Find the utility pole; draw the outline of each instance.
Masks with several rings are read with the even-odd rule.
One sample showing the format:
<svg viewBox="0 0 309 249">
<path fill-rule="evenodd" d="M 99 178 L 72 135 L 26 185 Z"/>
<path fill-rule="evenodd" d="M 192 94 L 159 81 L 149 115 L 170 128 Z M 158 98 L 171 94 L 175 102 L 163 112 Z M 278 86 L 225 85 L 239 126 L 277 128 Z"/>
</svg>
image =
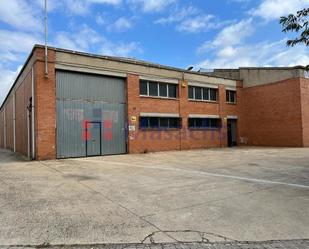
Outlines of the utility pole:
<svg viewBox="0 0 309 249">
<path fill-rule="evenodd" d="M 48 39 L 48 27 L 47 20 L 48 22 L 47 17 L 48 13 L 47 8 L 47 0 L 45 0 L 45 15 L 44 19 L 45 27 L 45 77 L 48 78 L 48 49 L 47 45 Z"/>
</svg>

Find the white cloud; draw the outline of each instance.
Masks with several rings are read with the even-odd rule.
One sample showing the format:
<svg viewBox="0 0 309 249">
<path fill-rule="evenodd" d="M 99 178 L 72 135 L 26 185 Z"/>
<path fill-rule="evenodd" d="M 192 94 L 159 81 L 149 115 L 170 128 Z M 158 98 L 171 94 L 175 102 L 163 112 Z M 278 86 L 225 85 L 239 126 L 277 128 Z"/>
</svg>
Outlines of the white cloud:
<svg viewBox="0 0 309 249">
<path fill-rule="evenodd" d="M 0 52 L 11 53 L 29 53 L 31 50 L 34 44 L 38 43 L 41 41 L 40 37 L 36 35 L 32 35 L 28 33 L 21 32 L 17 32 L 5 30 L 0 30 Z"/>
<path fill-rule="evenodd" d="M 167 25 L 170 24 L 175 24 L 175 29 L 180 32 L 193 33 L 209 31 L 210 29 L 214 29 L 219 28 L 229 23 L 229 21 L 222 22 L 218 20 L 212 15 L 203 13 L 202 11 L 191 5 L 182 8 L 176 7 L 174 11 L 167 17 L 163 17 L 155 21 L 155 24 Z"/>
<path fill-rule="evenodd" d="M 251 10 L 250 13 L 254 16 L 258 16 L 268 21 L 277 19 L 284 15 L 290 14 L 291 13 L 295 13 L 295 12 L 304 8 L 307 8 L 309 4 L 309 0 L 263 0 L 261 4 L 255 9 Z"/>
<path fill-rule="evenodd" d="M 0 59 L 1 57 L 0 66 L 0 102 L 1 104 L 6 95 L 13 83 L 13 82 L 21 68 L 20 66 L 17 70 L 11 68 L 16 68 L 16 63 L 21 63 L 30 52 L 33 47 L 35 43 L 39 43 L 40 39 L 38 36 L 29 34 L 30 33 L 7 31 L 9 30 L 0 30 Z"/>
<path fill-rule="evenodd" d="M 81 30 L 78 32 L 73 33 L 63 32 L 58 33 L 54 42 L 55 46 L 74 50 L 101 53 L 105 55 L 125 56 L 129 56 L 133 53 L 141 53 L 142 51 L 138 43 L 132 42 L 127 43 L 121 42 L 117 42 L 115 43 L 109 40 L 102 36 L 92 29 L 87 26 L 83 26 Z"/>
<path fill-rule="evenodd" d="M 39 17 L 40 12 L 35 8 L 28 2 L 24 0 L 11 0 L 7 1 L 0 1 L 0 20 L 8 24 L 21 30 L 32 30 L 41 31 L 43 28 L 43 21 Z"/>
<path fill-rule="evenodd" d="M 306 47 L 298 47 L 290 48 L 286 47 L 286 39 L 282 39 L 278 41 L 268 42 L 268 41 L 257 43 L 247 43 L 246 39 L 253 34 L 255 30 L 254 28 L 252 19 L 246 19 L 248 20 L 243 20 L 236 24 L 231 25 L 223 29 L 212 41 L 208 41 L 198 48 L 197 52 L 201 55 L 206 52 L 208 56 L 212 56 L 213 59 L 202 60 L 197 66 L 198 67 L 210 69 L 211 68 L 232 68 L 256 66 L 286 66 L 305 65 L 309 64 L 309 52 Z"/>
<path fill-rule="evenodd" d="M 154 12 L 161 11 L 167 7 L 168 6 L 176 2 L 178 0 L 127 0 L 127 3 L 135 8 L 140 9 L 140 8 L 145 12 Z"/>
<path fill-rule="evenodd" d="M 63 10 L 71 14 L 76 15 L 85 15 L 89 14 L 92 6 L 95 5 L 109 5 L 116 6 L 121 5 L 122 1 L 123 0 L 61 0 L 57 1 L 52 1 L 53 3 L 49 5 L 49 10 L 51 11 L 56 10 L 56 11 L 60 10 L 61 11 Z M 36 0 L 41 5 L 39 6 L 44 7 L 44 0 Z"/>
<path fill-rule="evenodd" d="M 217 35 L 213 41 L 208 41 L 198 48 L 198 52 L 202 53 L 210 49 L 212 49 L 220 47 L 229 47 L 240 44 L 244 41 L 244 39 L 252 35 L 254 31 L 254 29 L 252 23 L 252 19 L 246 19 L 248 20 L 243 20 L 235 24 L 230 25 L 226 27 Z"/>
<path fill-rule="evenodd" d="M 107 22 L 104 16 L 102 15 L 97 15 L 95 19 L 95 20 L 97 24 L 102 26 L 106 24 Z"/>
<path fill-rule="evenodd" d="M 133 24 L 132 24 L 131 20 L 128 19 L 124 17 L 121 17 L 117 19 L 113 24 L 108 27 L 109 31 L 115 31 L 120 32 L 125 31 L 131 28 L 132 28 Z"/>
<path fill-rule="evenodd" d="M 202 15 L 193 18 L 189 18 L 185 20 L 184 20 L 177 26 L 177 30 L 186 32 L 191 33 L 199 32 L 203 31 L 208 30 L 215 27 L 216 25 L 210 21 L 215 17 L 211 15 Z"/>
<path fill-rule="evenodd" d="M 196 8 L 192 6 L 191 6 L 180 8 L 177 6 L 175 10 L 172 13 L 172 14 L 166 17 L 163 17 L 155 21 L 156 24 L 168 24 L 177 23 L 182 21 L 186 18 L 196 15 L 200 14 L 200 11 Z"/>
<path fill-rule="evenodd" d="M 309 53 L 306 47 L 302 47 L 286 48 L 286 38 L 278 41 L 272 42 L 265 42 L 253 44 L 241 44 L 234 46 L 220 46 L 216 47 L 213 51 L 208 51 L 208 56 L 211 52 L 214 58 L 211 60 L 207 59 L 200 62 L 195 66 L 198 68 L 234 68 L 243 67 L 266 66 L 286 66 L 305 65 L 309 64 Z"/>
<path fill-rule="evenodd" d="M 0 66 L 0 104 L 1 106 L 4 100 L 15 80 L 18 74 L 21 69 L 21 67 L 20 65 L 16 71 L 14 71 Z"/>
<path fill-rule="evenodd" d="M 117 56 L 129 57 L 132 53 L 142 53 L 142 49 L 141 49 L 139 44 L 135 42 L 125 43 L 119 42 L 121 43 L 113 43 L 109 41 L 105 41 L 105 42 L 106 43 L 102 44 L 100 52 L 104 55 Z"/>
</svg>

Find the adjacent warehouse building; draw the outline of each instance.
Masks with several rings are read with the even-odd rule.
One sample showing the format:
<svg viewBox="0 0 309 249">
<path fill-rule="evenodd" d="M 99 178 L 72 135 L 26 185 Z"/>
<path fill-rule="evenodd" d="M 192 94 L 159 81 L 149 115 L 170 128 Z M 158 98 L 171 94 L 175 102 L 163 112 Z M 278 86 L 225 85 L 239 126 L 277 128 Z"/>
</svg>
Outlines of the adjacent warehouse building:
<svg viewBox="0 0 309 249">
<path fill-rule="evenodd" d="M 141 153 L 168 150 L 178 150 L 232 146 L 238 145 L 295 146 L 309 146 L 309 111 L 307 107 L 309 100 L 309 85 L 304 68 L 273 68 L 263 69 L 251 68 L 235 70 L 216 70 L 211 73 L 195 72 L 124 58 L 101 56 L 54 48 L 48 48 L 48 75 L 45 75 L 45 64 L 44 47 L 36 44 L 0 109 L 0 147 L 10 149 L 33 159 L 50 159 L 131 153 Z"/>
</svg>

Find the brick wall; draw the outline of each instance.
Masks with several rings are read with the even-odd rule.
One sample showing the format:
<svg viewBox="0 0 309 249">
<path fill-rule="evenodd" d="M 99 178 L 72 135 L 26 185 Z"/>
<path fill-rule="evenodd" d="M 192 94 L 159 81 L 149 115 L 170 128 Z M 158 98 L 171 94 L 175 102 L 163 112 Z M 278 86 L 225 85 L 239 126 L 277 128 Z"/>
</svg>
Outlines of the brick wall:
<svg viewBox="0 0 309 249">
<path fill-rule="evenodd" d="M 4 148 L 4 112 L 2 109 L 0 112 L 0 148 Z"/>
<path fill-rule="evenodd" d="M 0 120 L 0 147 L 4 147 L 5 143 L 7 149 L 14 150 L 14 115 L 13 111 L 14 101 L 14 93 L 15 95 L 15 125 L 16 137 L 15 141 L 16 147 L 16 152 L 17 152 L 23 155 L 28 156 L 28 142 L 29 144 L 28 136 L 28 116 L 27 105 L 29 104 L 29 100 L 32 94 L 31 89 L 31 63 L 29 63 L 20 76 L 16 85 L 6 100 L 1 111 Z M 4 128 L 6 132 L 6 140 L 4 143 Z M 5 112 L 5 118 L 3 117 Z"/>
<path fill-rule="evenodd" d="M 302 121 L 300 103 L 300 84 L 299 79 L 296 78 L 265 85 L 247 88 L 243 88 L 242 92 L 241 109 L 241 114 L 243 125 L 240 126 L 240 135 L 243 139 L 243 143 L 248 145 L 271 146 L 302 146 Z"/>
<path fill-rule="evenodd" d="M 309 79 L 301 78 L 300 80 L 301 98 L 301 102 L 302 118 L 303 138 L 303 146 L 308 147 L 309 147 Z"/>
<path fill-rule="evenodd" d="M 14 144 L 13 120 L 13 97 L 12 95 L 7 99 L 6 103 L 5 108 L 6 106 L 5 114 L 5 118 L 6 122 L 5 126 L 6 132 L 6 148 L 9 149 L 13 150 L 14 148 Z"/>
<path fill-rule="evenodd" d="M 234 105 L 226 104 L 225 86 L 220 84 L 219 91 L 219 98 L 217 103 L 211 103 L 192 101 L 188 101 L 188 89 L 187 82 L 184 82 L 186 86 L 182 87 L 182 81 L 179 82 L 179 99 L 164 99 L 148 97 L 139 97 L 139 75 L 129 74 L 127 78 L 128 116 L 129 124 L 135 126 L 136 131 L 129 131 L 129 153 L 137 153 L 157 151 L 174 150 L 205 148 L 218 147 L 227 146 L 227 140 L 226 115 L 239 115 L 238 104 Z M 139 125 L 139 116 L 141 112 L 150 113 L 170 113 L 179 114 L 182 119 L 182 129 L 178 130 L 174 130 L 156 131 L 152 130 L 148 131 L 138 129 Z M 223 125 L 221 129 L 207 130 L 192 130 L 188 129 L 188 121 L 189 114 L 218 115 L 221 117 Z M 132 116 L 137 117 L 136 121 L 132 121 Z"/>
<path fill-rule="evenodd" d="M 27 108 L 30 103 L 30 99 L 32 96 L 32 73 L 30 69 L 26 74 L 26 75 L 23 81 L 16 90 L 15 94 L 15 98 L 16 120 L 15 118 L 16 126 L 16 151 L 28 157 L 28 153 L 31 152 L 29 145 L 31 137 L 30 132 L 30 125 L 31 125 L 29 116 L 29 112 Z M 29 133 L 29 138 L 27 137 Z"/>
<path fill-rule="evenodd" d="M 127 94 L 128 112 L 128 116 L 129 124 L 136 127 L 136 131 L 129 131 L 128 141 L 129 153 L 138 153 L 158 151 L 171 150 L 180 150 L 180 130 L 166 131 L 142 131 L 138 129 L 139 123 L 139 116 L 140 112 L 147 112 L 170 113 L 179 113 L 179 100 L 165 100 L 152 98 L 142 97 L 139 96 L 139 76 L 135 75 L 129 74 L 127 78 Z M 134 123 L 131 119 L 132 115 L 138 118 Z"/>
<path fill-rule="evenodd" d="M 36 158 L 40 160 L 52 159 L 56 159 L 56 92 L 55 69 L 55 53 L 52 49 L 48 51 L 49 61 L 48 70 L 49 74 L 47 79 L 45 76 L 44 49 L 36 48 L 35 55 L 37 60 L 34 66 L 35 78 L 35 106 L 36 114 L 35 112 L 36 122 Z"/>
</svg>

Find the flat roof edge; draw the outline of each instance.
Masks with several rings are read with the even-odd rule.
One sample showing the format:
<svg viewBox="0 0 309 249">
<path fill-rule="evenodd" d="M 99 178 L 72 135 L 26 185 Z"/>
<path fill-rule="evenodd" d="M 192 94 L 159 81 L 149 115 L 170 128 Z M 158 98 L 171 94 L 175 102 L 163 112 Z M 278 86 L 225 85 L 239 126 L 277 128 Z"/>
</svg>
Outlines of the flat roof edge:
<svg viewBox="0 0 309 249">
<path fill-rule="evenodd" d="M 306 69 L 306 67 L 301 65 L 295 65 L 297 66 L 285 67 L 247 67 L 231 68 L 216 68 L 213 70 L 222 71 L 238 71 L 242 69 L 260 70 L 283 70 L 300 69 Z"/>
<path fill-rule="evenodd" d="M 10 89 L 2 103 L 1 102 L 0 111 L 1 111 L 5 104 L 7 100 L 11 93 L 18 81 L 25 69 L 33 55 L 35 48 L 36 50 L 36 46 L 35 44 L 31 51 L 22 67 L 20 71 L 16 77 Z"/>
<path fill-rule="evenodd" d="M 49 46 L 48 49 L 53 50 L 57 52 L 61 52 L 66 53 L 79 55 L 89 57 L 114 61 L 143 66 L 169 70 L 174 71 L 185 73 L 198 75 L 210 77 L 223 79 L 226 80 L 234 80 L 226 77 L 214 76 L 207 75 L 207 74 L 195 71 L 191 71 L 175 67 L 162 65 L 163 64 L 154 63 L 136 59 L 132 58 L 124 57 L 111 56 L 101 55 L 91 53 L 72 50 L 60 48 L 52 47 Z M 44 46 L 42 45 L 36 44 L 35 47 L 38 48 L 44 48 Z"/>
</svg>

